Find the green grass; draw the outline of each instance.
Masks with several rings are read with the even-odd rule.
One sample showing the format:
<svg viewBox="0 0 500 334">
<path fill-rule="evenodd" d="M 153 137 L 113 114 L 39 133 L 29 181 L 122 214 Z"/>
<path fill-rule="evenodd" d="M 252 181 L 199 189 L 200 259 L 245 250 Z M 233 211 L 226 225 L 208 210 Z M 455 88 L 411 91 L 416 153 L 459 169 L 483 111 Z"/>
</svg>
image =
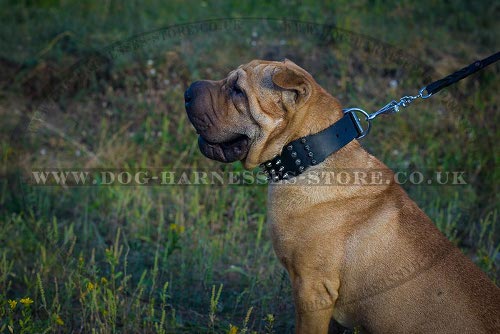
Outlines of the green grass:
<svg viewBox="0 0 500 334">
<path fill-rule="evenodd" d="M 60 187 L 32 187 L 23 180 L 31 167 L 55 167 L 122 168 L 153 167 L 167 169 L 184 167 L 241 170 L 241 164 L 222 165 L 200 156 L 195 135 L 183 110 L 183 92 L 189 83 L 200 78 L 220 79 L 236 66 L 254 58 L 290 58 L 310 71 L 318 81 L 346 106 L 361 106 L 370 111 L 399 96 L 415 93 L 422 85 L 493 52 L 500 30 L 494 13 L 498 5 L 460 1 L 447 5 L 430 0 L 417 5 L 409 1 L 387 4 L 377 1 L 343 2 L 319 5 L 311 2 L 252 5 L 161 2 L 139 3 L 46 1 L 25 2 L 1 1 L 0 62 L 0 140 L 0 332 L 49 333 L 252 333 L 285 333 L 293 329 L 294 311 L 288 278 L 273 253 L 265 222 L 266 186 Z M 499 278 L 498 170 L 498 65 L 494 65 L 453 87 L 390 118 L 377 119 L 372 132 L 362 144 L 392 168 L 467 171 L 467 186 L 404 186 L 450 240 L 474 260 L 497 283 Z M 243 20 L 237 29 L 177 37 L 105 63 L 82 80 L 70 81 L 71 75 L 80 67 L 70 67 L 79 59 L 99 56 L 99 51 L 114 42 L 148 31 L 176 24 L 223 17 L 251 17 L 283 17 L 320 23 L 335 23 L 345 29 L 361 34 L 341 40 L 282 30 L 276 21 Z M 33 122 L 35 132 L 25 131 L 36 110 L 51 92 L 57 106 L 43 116 L 45 123 Z M 405 48 L 401 57 L 389 57 L 398 46 Z M 376 54 L 369 48 L 378 45 L 389 53 Z M 389 80 L 397 80 L 397 87 L 389 88 Z M 62 90 L 60 83 L 72 83 Z"/>
</svg>

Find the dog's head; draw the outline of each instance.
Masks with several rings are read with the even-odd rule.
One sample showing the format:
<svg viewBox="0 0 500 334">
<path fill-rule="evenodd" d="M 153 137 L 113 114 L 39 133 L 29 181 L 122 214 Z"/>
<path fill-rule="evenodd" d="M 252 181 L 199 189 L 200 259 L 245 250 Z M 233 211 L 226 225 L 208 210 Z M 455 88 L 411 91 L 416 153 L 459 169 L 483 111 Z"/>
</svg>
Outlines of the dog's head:
<svg viewBox="0 0 500 334">
<path fill-rule="evenodd" d="M 199 146 L 202 153 L 209 158 L 224 162 L 230 162 L 241 160 L 246 168 L 252 168 L 280 153 L 283 146 L 289 142 L 308 134 L 313 130 L 306 118 L 321 117 L 310 110 L 325 105 L 328 99 L 329 109 L 334 110 L 337 120 L 342 115 L 340 105 L 333 99 L 324 97 L 329 96 L 315 81 L 309 73 L 289 60 L 278 62 L 255 60 L 230 72 L 226 78 L 219 81 L 210 81 L 206 80 L 194 82 L 185 92 L 185 105 L 188 116 L 199 135 Z M 324 123 L 323 119 L 318 119 L 318 123 Z"/>
</svg>

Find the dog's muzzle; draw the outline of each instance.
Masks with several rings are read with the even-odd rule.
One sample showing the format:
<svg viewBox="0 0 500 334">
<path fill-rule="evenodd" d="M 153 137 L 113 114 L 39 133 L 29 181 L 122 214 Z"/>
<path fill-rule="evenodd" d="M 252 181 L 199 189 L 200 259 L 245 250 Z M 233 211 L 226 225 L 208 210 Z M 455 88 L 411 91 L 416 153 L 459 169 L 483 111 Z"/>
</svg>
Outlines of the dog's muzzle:
<svg viewBox="0 0 500 334">
<path fill-rule="evenodd" d="M 244 159 L 248 153 L 249 147 L 249 138 L 244 135 L 232 135 L 228 138 L 218 138 L 223 131 L 217 131 L 225 126 L 225 124 L 215 124 L 213 120 L 217 119 L 214 115 L 217 109 L 213 104 L 212 97 L 209 90 L 213 88 L 211 82 L 205 81 L 196 81 L 185 91 L 184 95 L 186 112 L 190 121 L 193 125 L 199 135 L 198 144 L 201 152 L 207 157 L 211 159 L 223 162 L 228 163 Z M 231 131 L 226 132 L 231 133 Z"/>
</svg>

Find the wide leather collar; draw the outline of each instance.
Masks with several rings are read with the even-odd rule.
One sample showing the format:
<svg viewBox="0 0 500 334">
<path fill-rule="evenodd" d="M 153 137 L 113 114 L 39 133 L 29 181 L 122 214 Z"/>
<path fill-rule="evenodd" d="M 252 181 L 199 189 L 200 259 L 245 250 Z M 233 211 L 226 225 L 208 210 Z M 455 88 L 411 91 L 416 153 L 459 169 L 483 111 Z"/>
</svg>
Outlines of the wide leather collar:
<svg viewBox="0 0 500 334">
<path fill-rule="evenodd" d="M 347 111 L 342 118 L 329 127 L 317 133 L 306 136 L 293 141 L 284 146 L 280 154 L 260 165 L 270 182 L 275 182 L 297 176 L 305 171 L 310 167 L 320 163 L 353 140 L 362 136 L 363 132 L 359 119 L 353 111 Z"/>
</svg>

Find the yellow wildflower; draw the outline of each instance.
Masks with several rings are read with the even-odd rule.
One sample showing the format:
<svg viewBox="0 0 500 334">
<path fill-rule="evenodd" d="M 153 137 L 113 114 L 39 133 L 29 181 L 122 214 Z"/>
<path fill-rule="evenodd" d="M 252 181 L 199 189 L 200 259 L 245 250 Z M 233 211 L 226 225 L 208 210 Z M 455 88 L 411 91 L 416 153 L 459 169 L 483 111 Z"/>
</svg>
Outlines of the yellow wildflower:
<svg viewBox="0 0 500 334">
<path fill-rule="evenodd" d="M 59 315 L 57 315 L 56 322 L 57 324 L 61 326 L 64 325 L 64 322 Z"/>
<path fill-rule="evenodd" d="M 88 282 L 87 285 L 87 291 L 91 291 L 95 289 L 96 286 L 91 282 Z"/>
<path fill-rule="evenodd" d="M 237 334 L 238 331 L 238 327 L 234 326 L 230 324 L 230 328 L 228 334 Z"/>
<path fill-rule="evenodd" d="M 108 280 L 104 277 L 101 278 L 101 283 L 104 285 L 108 283 Z"/>
<path fill-rule="evenodd" d="M 185 231 L 185 227 L 181 225 L 179 225 L 175 223 L 169 226 L 169 228 L 171 231 L 179 233 L 179 234 L 184 232 Z"/>
<path fill-rule="evenodd" d="M 26 306 L 32 304 L 33 302 L 33 300 L 31 298 L 27 297 L 20 299 L 20 302 L 24 305 Z"/>
<path fill-rule="evenodd" d="M 10 306 L 11 309 L 13 310 L 17 305 L 17 301 L 13 300 L 8 300 L 8 302 Z"/>
</svg>

